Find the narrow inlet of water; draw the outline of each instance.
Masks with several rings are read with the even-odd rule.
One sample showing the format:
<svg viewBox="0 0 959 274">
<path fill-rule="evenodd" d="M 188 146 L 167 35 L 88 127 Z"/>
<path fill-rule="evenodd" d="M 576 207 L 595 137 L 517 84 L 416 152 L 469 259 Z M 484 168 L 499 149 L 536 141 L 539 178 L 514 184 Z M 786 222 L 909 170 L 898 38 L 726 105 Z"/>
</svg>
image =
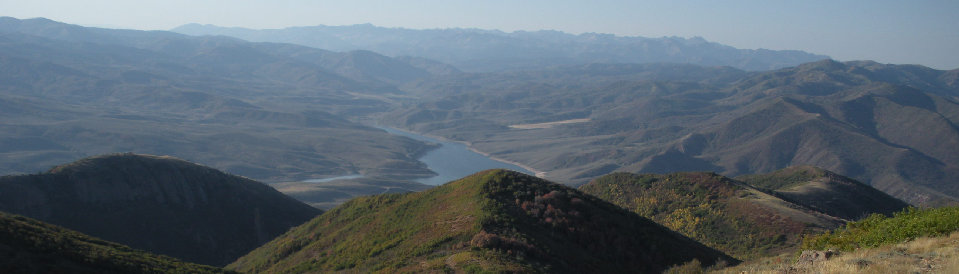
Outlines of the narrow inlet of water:
<svg viewBox="0 0 959 274">
<path fill-rule="evenodd" d="M 465 144 L 454 142 L 445 141 L 392 128 L 386 127 L 377 127 L 392 134 L 406 137 L 420 141 L 439 144 L 440 147 L 428 152 L 420 158 L 418 160 L 426 164 L 428 168 L 438 174 L 437 176 L 415 180 L 418 182 L 430 185 L 439 185 L 468 176 L 477 172 L 489 169 L 508 169 L 532 175 L 536 175 L 533 172 L 516 165 L 496 160 L 471 150 Z"/>
</svg>

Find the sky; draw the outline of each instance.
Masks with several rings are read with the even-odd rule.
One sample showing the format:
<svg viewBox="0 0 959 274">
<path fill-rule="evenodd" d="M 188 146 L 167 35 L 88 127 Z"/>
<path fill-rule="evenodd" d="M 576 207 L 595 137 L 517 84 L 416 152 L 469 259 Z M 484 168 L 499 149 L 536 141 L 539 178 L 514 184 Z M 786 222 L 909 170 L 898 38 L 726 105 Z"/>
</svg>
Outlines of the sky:
<svg viewBox="0 0 959 274">
<path fill-rule="evenodd" d="M 474 28 L 513 31 L 557 30 L 575 34 L 590 32 L 642 37 L 702 37 L 710 41 L 745 49 L 801 50 L 830 56 L 839 61 L 866 60 L 897 64 L 919 64 L 938 69 L 959 69 L 959 0 L 916 0 L 908 1 L 876 0 L 807 0 L 799 1 L 771 0 L 698 0 L 692 1 L 596 0 L 586 1 L 564 0 L 536 0 L 520 1 L 498 0 L 418 0 L 402 1 L 370 0 L 238 0 L 224 1 L 202 0 L 86 0 L 0 0 L 0 15 L 23 19 L 42 17 L 62 22 L 87 26 L 150 30 L 167 30 L 190 23 L 258 29 L 322 25 L 348 25 L 370 23 L 378 26 L 417 29 L 450 28 Z"/>
</svg>

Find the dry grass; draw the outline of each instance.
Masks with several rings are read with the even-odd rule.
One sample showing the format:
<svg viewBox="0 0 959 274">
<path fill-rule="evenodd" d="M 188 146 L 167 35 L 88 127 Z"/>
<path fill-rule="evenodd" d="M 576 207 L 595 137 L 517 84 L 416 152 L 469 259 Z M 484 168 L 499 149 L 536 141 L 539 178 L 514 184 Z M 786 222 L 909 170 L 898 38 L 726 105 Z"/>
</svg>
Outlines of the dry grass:
<svg viewBox="0 0 959 274">
<path fill-rule="evenodd" d="M 870 249 L 863 249 L 835 256 L 826 261 L 806 264 L 795 263 L 795 256 L 783 255 L 745 263 L 738 266 L 715 271 L 721 273 L 959 273 L 959 231 L 945 237 L 932 238 L 928 237 L 920 238 L 909 242 L 884 246 Z"/>
</svg>

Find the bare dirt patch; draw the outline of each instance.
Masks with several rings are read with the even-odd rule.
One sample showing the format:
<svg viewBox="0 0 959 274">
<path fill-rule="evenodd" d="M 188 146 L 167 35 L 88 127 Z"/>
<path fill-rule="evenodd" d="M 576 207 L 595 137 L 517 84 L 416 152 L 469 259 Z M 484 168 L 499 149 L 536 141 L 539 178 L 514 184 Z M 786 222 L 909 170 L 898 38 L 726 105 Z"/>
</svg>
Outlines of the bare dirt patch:
<svg viewBox="0 0 959 274">
<path fill-rule="evenodd" d="M 568 124 L 583 123 L 588 122 L 592 119 L 586 118 L 582 118 L 580 119 L 574 119 L 559 121 L 550 122 L 542 123 L 524 124 L 510 125 L 509 127 L 513 129 L 546 129 L 551 128 L 558 125 Z"/>
</svg>

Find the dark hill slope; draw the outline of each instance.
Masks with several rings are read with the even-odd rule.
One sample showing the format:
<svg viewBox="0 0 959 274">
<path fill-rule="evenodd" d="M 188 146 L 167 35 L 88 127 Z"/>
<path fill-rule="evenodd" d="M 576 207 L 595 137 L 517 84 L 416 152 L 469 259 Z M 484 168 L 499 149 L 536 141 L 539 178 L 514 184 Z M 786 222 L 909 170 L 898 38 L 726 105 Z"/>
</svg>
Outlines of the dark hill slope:
<svg viewBox="0 0 959 274">
<path fill-rule="evenodd" d="M 491 169 L 423 192 L 403 194 L 390 194 L 354 199 L 292 230 L 234 262 L 228 268 L 245 272 L 371 271 L 406 272 L 440 271 L 547 272 L 573 273 L 650 272 L 661 271 L 670 266 L 697 259 L 708 265 L 721 260 L 736 261 L 729 257 L 618 207 L 570 188 L 517 172 Z"/>
<path fill-rule="evenodd" d="M 320 211 L 284 195 L 270 187 L 252 180 L 223 173 L 214 169 L 167 157 L 126 154 L 93 157 L 58 167 L 41 174 L 0 177 L 0 210 L 20 214 L 129 246 L 194 262 L 215 265 L 224 265 L 262 244 L 317 215 Z"/>
<path fill-rule="evenodd" d="M 788 201 L 805 206 L 826 214 L 848 220 L 857 220 L 874 213 L 889 215 L 908 207 L 906 203 L 874 188 L 844 176 L 820 168 L 807 166 L 796 166 L 765 174 L 740 176 L 735 178 L 748 184 L 762 189 Z"/>
<path fill-rule="evenodd" d="M 0 272 L 7 273 L 221 273 L 226 272 L 213 267 L 183 262 L 164 256 L 159 256 L 118 244 L 101 240 L 70 230 L 18 215 L 0 212 Z"/>
<path fill-rule="evenodd" d="M 798 248 L 804 234 L 818 233 L 835 228 L 844 223 L 841 219 L 823 214 L 778 198 L 739 182 L 713 173 L 698 172 L 664 174 L 643 174 L 616 173 L 600 177 L 580 187 L 581 191 L 604 199 L 715 248 L 741 259 L 748 259 L 793 251 Z"/>
</svg>

